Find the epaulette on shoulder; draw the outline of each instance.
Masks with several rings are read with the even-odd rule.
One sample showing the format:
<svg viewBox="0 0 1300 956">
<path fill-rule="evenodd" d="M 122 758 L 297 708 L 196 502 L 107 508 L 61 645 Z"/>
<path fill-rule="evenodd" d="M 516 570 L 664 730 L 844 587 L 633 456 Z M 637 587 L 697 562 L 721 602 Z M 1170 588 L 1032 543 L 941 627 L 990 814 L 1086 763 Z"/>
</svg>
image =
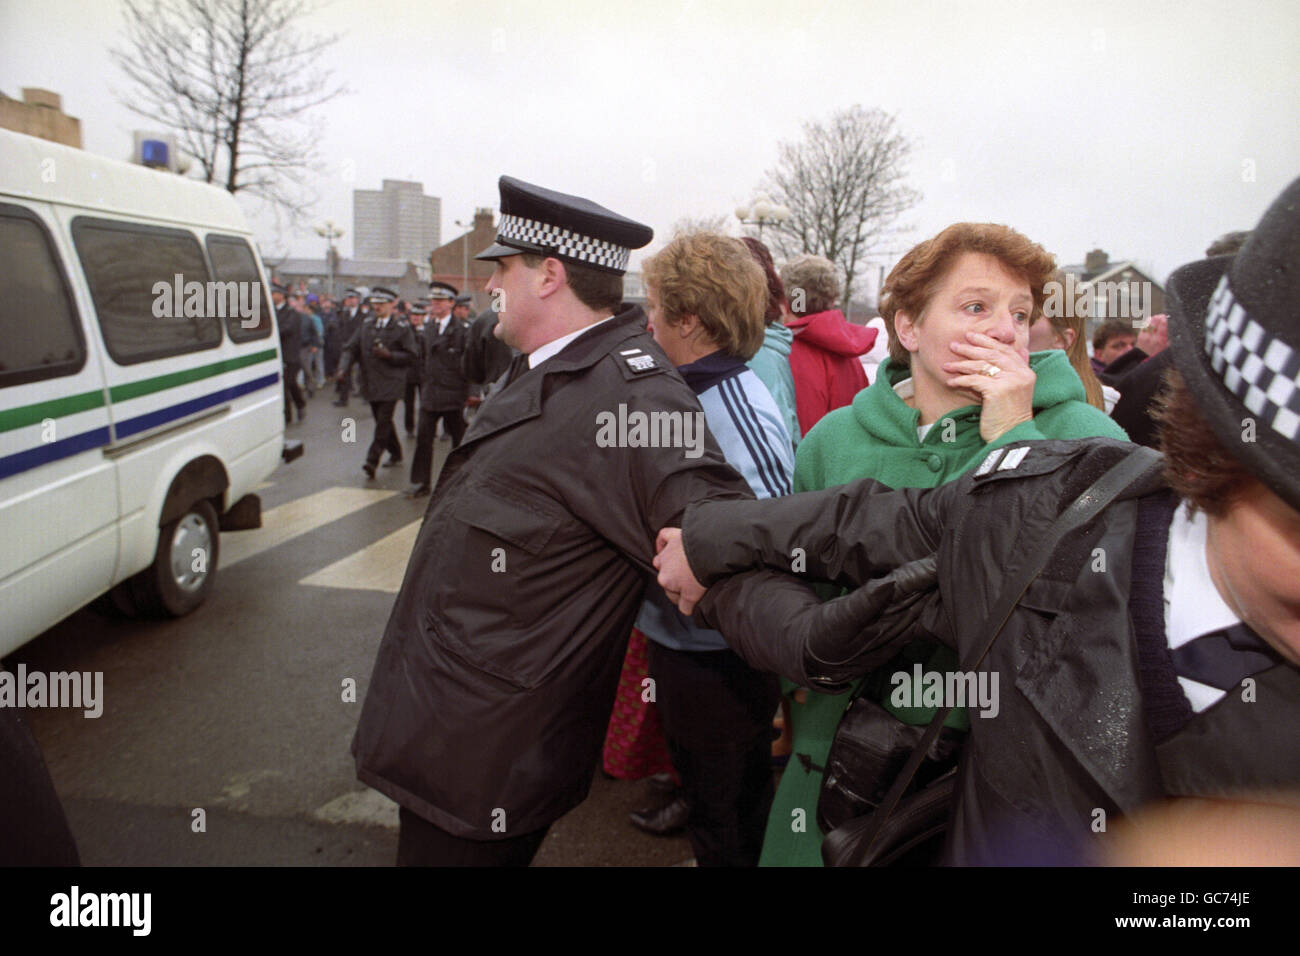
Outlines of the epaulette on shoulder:
<svg viewBox="0 0 1300 956">
<path fill-rule="evenodd" d="M 668 368 L 658 357 L 637 346 L 628 346 L 610 354 L 623 374 L 626 380 L 634 380 L 665 372 Z"/>
<path fill-rule="evenodd" d="M 1014 444 L 991 450 L 972 472 L 971 476 L 976 487 L 992 481 L 1033 477 L 1053 472 L 1086 452 L 1088 445 L 1082 442 L 1044 441 L 1040 440 Z"/>
</svg>

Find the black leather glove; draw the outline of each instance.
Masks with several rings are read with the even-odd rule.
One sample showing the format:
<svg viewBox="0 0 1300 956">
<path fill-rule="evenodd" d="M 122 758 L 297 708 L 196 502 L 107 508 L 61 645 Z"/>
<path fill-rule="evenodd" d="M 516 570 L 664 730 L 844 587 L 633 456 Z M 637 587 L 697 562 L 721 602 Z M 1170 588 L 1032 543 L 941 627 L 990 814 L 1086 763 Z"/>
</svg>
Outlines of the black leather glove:
<svg viewBox="0 0 1300 956">
<path fill-rule="evenodd" d="M 872 580 L 846 595 L 824 603 L 809 624 L 804 651 L 804 661 L 808 674 L 820 683 L 839 683 L 861 677 L 892 656 L 913 631 L 925 605 L 923 598 L 937 587 L 937 555 L 930 555 L 901 566 L 886 576 Z"/>
</svg>

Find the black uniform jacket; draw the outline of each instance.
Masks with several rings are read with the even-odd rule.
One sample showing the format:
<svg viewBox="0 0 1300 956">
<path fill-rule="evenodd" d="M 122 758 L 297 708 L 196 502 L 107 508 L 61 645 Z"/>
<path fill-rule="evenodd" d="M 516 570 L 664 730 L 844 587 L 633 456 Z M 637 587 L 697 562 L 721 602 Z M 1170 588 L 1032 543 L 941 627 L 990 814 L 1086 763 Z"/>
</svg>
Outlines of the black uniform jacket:
<svg viewBox="0 0 1300 956">
<path fill-rule="evenodd" d="M 426 350 L 425 332 L 429 326 L 427 320 L 421 327 L 412 326 L 413 337 L 416 347 L 416 353 L 412 361 L 407 367 L 407 376 L 406 381 L 408 386 L 413 385 L 420 386 L 422 377 Z"/>
<path fill-rule="evenodd" d="M 448 318 L 446 330 L 440 335 L 438 330 L 439 320 L 429 319 L 423 330 L 424 353 L 420 381 L 420 406 L 429 411 L 455 411 L 463 407 L 468 394 L 468 386 L 461 368 L 468 335 L 468 324 L 453 317 Z"/>
<path fill-rule="evenodd" d="M 506 343 L 495 337 L 494 330 L 498 320 L 497 313 L 491 309 L 485 309 L 469 325 L 465 354 L 463 358 L 462 373 L 471 384 L 484 385 L 495 382 L 505 373 L 512 359 L 512 349 Z"/>
<path fill-rule="evenodd" d="M 486 402 L 441 470 L 381 644 L 353 745 L 360 779 L 426 819 L 458 836 L 489 840 L 521 835 L 545 827 L 585 798 L 598 763 L 625 649 L 647 583 L 651 584 L 657 529 L 678 519 L 688 502 L 711 497 L 753 497 L 743 479 L 727 464 L 710 433 L 699 456 L 683 448 L 611 447 L 597 425 L 603 413 L 650 411 L 703 414 L 695 397 L 645 330 L 645 314 L 635 308 L 585 333 Z"/>
<path fill-rule="evenodd" d="M 391 314 L 382 330 L 377 327 L 377 318 L 370 314 L 343 350 L 342 369 L 345 373 L 353 362 L 359 362 L 361 368 L 360 391 L 367 401 L 397 401 L 404 398 L 408 366 L 416 360 L 418 354 L 413 331 L 407 322 Z M 390 357 L 382 358 L 374 353 L 374 347 L 379 342 L 392 353 Z"/>
<path fill-rule="evenodd" d="M 301 363 L 301 349 L 303 317 L 286 302 L 276 310 L 276 318 L 280 339 L 283 364 L 290 367 L 298 367 Z"/>
<path fill-rule="evenodd" d="M 998 714 L 981 718 L 972 706 L 970 739 L 963 760 L 947 854 L 951 863 L 1081 861 L 1094 857 L 1098 825 L 1166 794 L 1214 796 L 1300 785 L 1300 669 L 1284 662 L 1259 675 L 1257 701 L 1231 693 L 1158 746 L 1144 716 L 1142 688 L 1151 689 L 1150 669 L 1139 670 L 1129 602 L 1137 510 L 1141 496 L 1164 492 L 1159 475 L 1125 493 L 1092 522 L 1067 537 L 1023 596 L 979 670 L 999 674 Z M 858 674 L 887 662 L 910 639 L 930 634 L 957 650 L 964 668 L 985 645 L 991 608 L 1020 558 L 1065 507 L 1133 446 L 1111 440 L 1033 442 L 1015 467 L 973 472 L 939 489 L 895 491 L 869 481 L 759 502 L 705 503 L 687 509 L 682 540 L 694 574 L 710 589 L 697 610 L 753 666 L 776 671 L 806 686 L 843 687 L 843 680 L 825 680 L 807 651 L 836 630 L 850 637 Z M 793 548 L 806 554 L 807 576 L 858 589 L 823 606 L 806 583 L 767 570 L 719 576 L 763 566 L 789 571 Z"/>
<path fill-rule="evenodd" d="M 338 315 L 340 334 L 340 349 L 346 345 L 356 333 L 365 319 L 369 316 L 369 311 L 359 308 L 351 313 L 345 309 L 340 309 Z"/>
</svg>

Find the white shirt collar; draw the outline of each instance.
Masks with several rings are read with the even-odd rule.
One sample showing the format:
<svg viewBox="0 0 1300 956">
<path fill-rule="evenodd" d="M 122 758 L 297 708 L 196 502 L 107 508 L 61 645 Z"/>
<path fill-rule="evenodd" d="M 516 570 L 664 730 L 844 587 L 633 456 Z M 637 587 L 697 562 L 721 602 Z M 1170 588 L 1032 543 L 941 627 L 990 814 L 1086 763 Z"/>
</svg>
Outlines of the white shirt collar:
<svg viewBox="0 0 1300 956">
<path fill-rule="evenodd" d="M 451 312 L 448 315 L 438 320 L 438 333 L 440 336 L 444 334 L 447 326 L 452 317 Z"/>
<path fill-rule="evenodd" d="M 542 362 L 560 352 L 566 345 L 589 330 L 614 318 L 612 314 L 603 319 L 542 345 L 529 354 L 529 368 L 535 368 Z"/>
<path fill-rule="evenodd" d="M 1170 526 L 1164 585 L 1164 602 L 1167 642 L 1170 649 L 1175 649 L 1207 633 L 1242 623 L 1219 593 L 1211 576 L 1206 555 L 1208 527 L 1208 519 L 1203 509 L 1194 517 L 1189 517 L 1187 504 L 1178 507 Z M 1224 691 L 1180 676 L 1178 680 L 1194 711 L 1199 712 L 1211 706 L 1224 696 Z"/>
</svg>

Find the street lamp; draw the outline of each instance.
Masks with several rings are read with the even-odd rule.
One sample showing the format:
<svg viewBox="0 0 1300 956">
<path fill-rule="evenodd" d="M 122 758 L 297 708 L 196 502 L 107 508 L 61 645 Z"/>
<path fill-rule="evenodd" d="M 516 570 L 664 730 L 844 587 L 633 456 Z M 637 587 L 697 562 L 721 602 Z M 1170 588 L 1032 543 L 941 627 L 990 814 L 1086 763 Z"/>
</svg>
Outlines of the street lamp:
<svg viewBox="0 0 1300 956">
<path fill-rule="evenodd" d="M 328 292 L 332 299 L 335 295 L 334 278 L 334 264 L 335 258 L 333 244 L 334 240 L 344 235 L 344 230 L 336 226 L 332 220 L 326 220 L 323 224 L 315 225 L 315 231 L 327 240 L 327 252 Z"/>
<path fill-rule="evenodd" d="M 765 193 L 760 193 L 748 204 L 738 206 L 734 212 L 743 225 L 757 225 L 759 233 L 758 239 L 762 242 L 763 227 L 767 224 L 778 224 L 787 221 L 790 217 L 790 211 L 786 206 L 774 203 Z"/>
</svg>

